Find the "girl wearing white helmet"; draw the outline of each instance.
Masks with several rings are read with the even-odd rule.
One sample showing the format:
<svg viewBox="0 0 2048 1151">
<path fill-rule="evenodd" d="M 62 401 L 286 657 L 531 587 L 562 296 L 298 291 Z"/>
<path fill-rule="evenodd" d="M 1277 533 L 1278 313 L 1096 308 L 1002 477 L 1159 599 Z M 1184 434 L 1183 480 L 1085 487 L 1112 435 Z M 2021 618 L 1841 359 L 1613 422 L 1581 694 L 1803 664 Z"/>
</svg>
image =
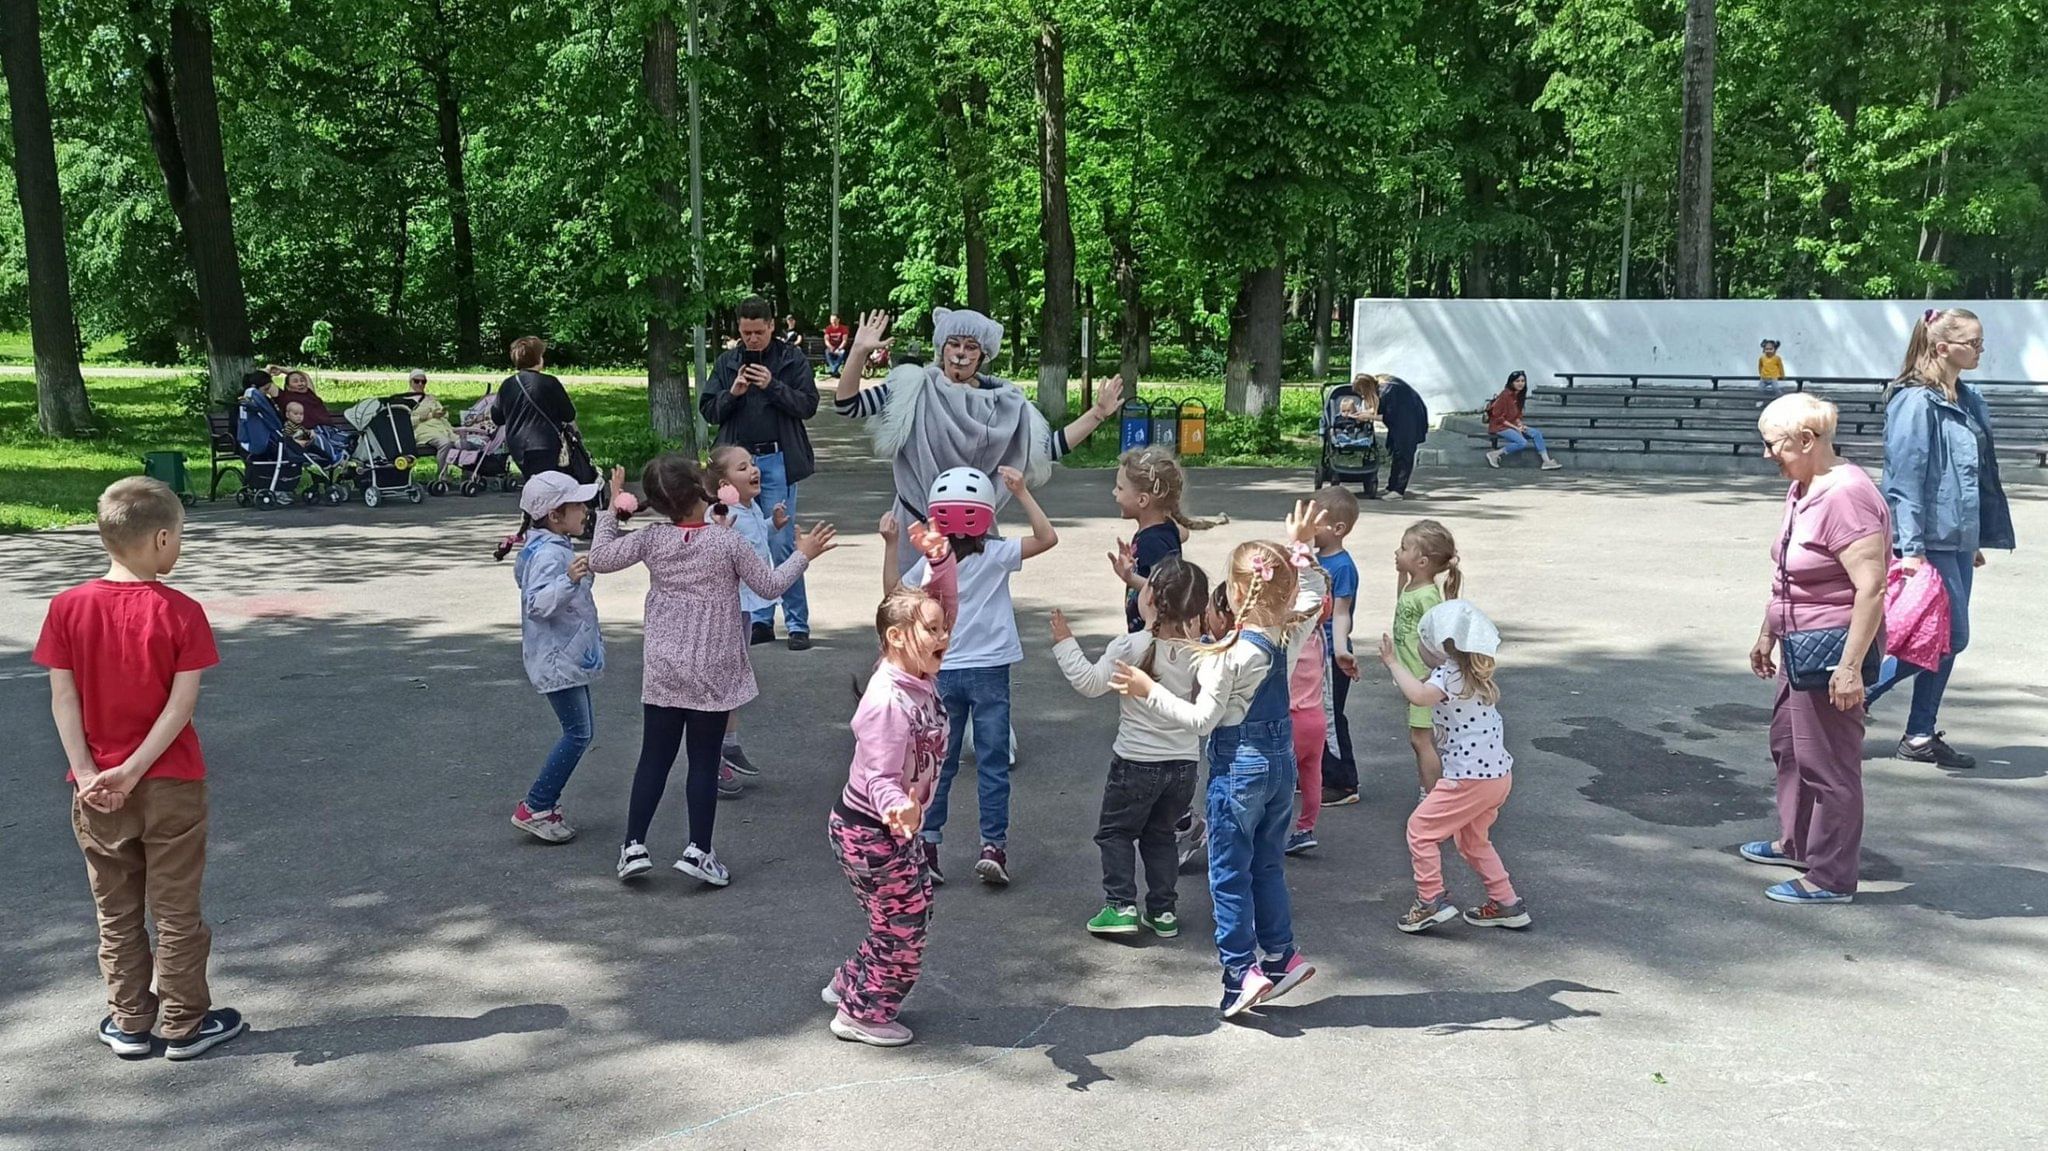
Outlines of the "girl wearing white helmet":
<svg viewBox="0 0 2048 1151">
<path fill-rule="evenodd" d="M 1018 469 L 1003 466 L 998 472 L 1003 487 L 1027 514 L 1032 534 L 1020 540 L 993 536 L 999 491 L 984 472 L 960 466 L 939 472 L 923 495 L 928 526 L 946 537 L 957 563 L 958 616 L 937 677 L 938 694 L 948 715 L 949 731 L 945 762 L 922 826 L 926 866 L 936 884 L 945 882 L 937 857 L 949 808 L 948 793 L 959 768 L 963 744 L 971 721 L 976 756 L 981 848 L 974 870 L 983 883 L 1006 885 L 1010 879 L 1006 852 L 1010 786 L 1010 672 L 1023 656 L 1008 582 L 1024 561 L 1057 546 L 1058 535 Z M 901 582 L 922 588 L 930 578 L 930 563 L 919 557 Z M 883 531 L 889 543 L 888 571 L 899 570 L 893 518 L 885 516 Z"/>
</svg>

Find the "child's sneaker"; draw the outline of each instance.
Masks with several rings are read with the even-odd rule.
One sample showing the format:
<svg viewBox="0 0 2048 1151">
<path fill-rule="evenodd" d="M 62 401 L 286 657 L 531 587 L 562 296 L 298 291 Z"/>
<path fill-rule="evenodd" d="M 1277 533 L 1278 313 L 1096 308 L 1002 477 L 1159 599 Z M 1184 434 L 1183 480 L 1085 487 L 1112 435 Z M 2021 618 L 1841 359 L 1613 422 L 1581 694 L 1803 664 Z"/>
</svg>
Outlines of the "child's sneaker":
<svg viewBox="0 0 2048 1151">
<path fill-rule="evenodd" d="M 829 1026 L 831 1033 L 841 1040 L 857 1042 L 879 1047 L 899 1047 L 909 1044 L 914 1038 L 913 1032 L 899 1022 L 869 1023 L 854 1019 L 841 1010 L 834 1017 Z"/>
<path fill-rule="evenodd" d="M 574 838 L 576 830 L 566 822 L 560 805 L 541 811 L 532 811 L 522 799 L 516 807 L 511 819 L 512 824 L 546 842 L 556 844 L 565 843 Z"/>
<path fill-rule="evenodd" d="M 1086 925 L 1088 932 L 1098 935 L 1131 935 L 1139 932 L 1139 915 L 1135 906 L 1121 906 L 1110 904 L 1101 909 Z"/>
<path fill-rule="evenodd" d="M 1148 912 L 1140 916 L 1139 922 L 1142 926 L 1151 930 L 1158 938 L 1169 939 L 1177 937 L 1180 932 L 1177 915 L 1172 911 L 1166 911 L 1154 915 Z"/>
<path fill-rule="evenodd" d="M 725 866 L 717 860 L 714 851 L 701 848 L 693 843 L 687 846 L 682 856 L 673 865 L 674 869 L 712 886 L 723 887 L 729 884 L 730 876 Z"/>
<path fill-rule="evenodd" d="M 723 766 L 741 777 L 758 777 L 762 772 L 750 762 L 738 744 L 723 746 L 722 755 Z"/>
<path fill-rule="evenodd" d="M 946 881 L 939 864 L 939 843 L 929 840 L 922 840 L 923 866 L 933 885 L 942 886 Z"/>
<path fill-rule="evenodd" d="M 154 1037 L 148 1030 L 132 1033 L 121 1030 L 109 1014 L 100 1023 L 97 1030 L 98 1039 L 108 1046 L 117 1055 L 125 1057 L 146 1056 L 152 1052 Z"/>
<path fill-rule="evenodd" d="M 985 844 L 975 865 L 976 874 L 983 883 L 996 886 L 1007 886 L 1010 882 L 1005 850 L 992 844 Z"/>
<path fill-rule="evenodd" d="M 1277 999 L 1308 980 L 1317 972 L 1314 966 L 1306 961 L 1297 949 L 1290 948 L 1284 957 L 1263 960 L 1259 968 L 1267 978 L 1273 982 L 1273 988 L 1264 996 L 1264 1001 L 1269 1002 Z"/>
<path fill-rule="evenodd" d="M 1458 917 L 1460 911 L 1448 902 L 1447 898 L 1441 897 L 1427 902 L 1418 898 L 1396 924 L 1403 931 L 1409 933 L 1420 933 Z"/>
<path fill-rule="evenodd" d="M 1273 986 L 1271 981 L 1256 964 L 1233 975 L 1226 970 L 1220 1011 L 1225 1018 L 1231 1018 L 1243 1013 L 1260 1002 L 1271 993 Z"/>
<path fill-rule="evenodd" d="M 1358 790 L 1330 787 L 1323 787 L 1321 795 L 1321 805 L 1326 808 L 1354 805 L 1360 803 L 1360 796 Z"/>
<path fill-rule="evenodd" d="M 1307 829 L 1293 831 L 1289 836 L 1284 847 L 1284 854 L 1292 856 L 1304 853 L 1318 847 L 1319 843 L 1314 834 L 1313 830 Z"/>
<path fill-rule="evenodd" d="M 821 991 L 821 1000 L 828 1005 L 837 1006 L 843 1003 L 844 993 L 840 974 L 836 971 L 832 978 Z"/>
<path fill-rule="evenodd" d="M 717 793 L 720 799 L 735 798 L 742 794 L 744 789 L 731 763 L 722 759 L 717 784 Z"/>
<path fill-rule="evenodd" d="M 167 1041 L 166 1058 L 177 1061 L 193 1059 L 243 1033 L 248 1026 L 238 1011 L 228 1008 L 217 1008 L 207 1012 L 199 1028 L 191 1034 L 179 1040 Z"/>
<path fill-rule="evenodd" d="M 1178 867 L 1182 870 L 1186 870 L 1190 863 L 1202 853 L 1206 840 L 1206 823 L 1201 817 L 1196 816 L 1187 825 L 1176 828 L 1176 840 L 1178 860 Z"/>
<path fill-rule="evenodd" d="M 622 844 L 616 870 L 617 876 L 622 881 L 634 879 L 643 876 L 652 870 L 653 866 L 647 850 L 641 843 L 635 841 Z"/>
<path fill-rule="evenodd" d="M 1462 917 L 1465 922 L 1474 926 L 1519 929 L 1525 928 L 1532 922 L 1524 901 L 1518 900 L 1512 904 L 1504 906 L 1491 899 L 1478 908 L 1465 911 Z"/>
</svg>

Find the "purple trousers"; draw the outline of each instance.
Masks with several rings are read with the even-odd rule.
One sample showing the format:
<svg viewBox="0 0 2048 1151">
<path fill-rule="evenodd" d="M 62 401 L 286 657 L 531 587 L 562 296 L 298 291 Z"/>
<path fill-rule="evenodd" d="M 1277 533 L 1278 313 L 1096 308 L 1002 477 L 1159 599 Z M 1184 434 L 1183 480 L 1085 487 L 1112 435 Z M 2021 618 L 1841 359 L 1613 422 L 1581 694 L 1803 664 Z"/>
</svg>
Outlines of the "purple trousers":
<svg viewBox="0 0 2048 1151">
<path fill-rule="evenodd" d="M 1846 712 L 1835 708 L 1826 691 L 1794 691 L 1781 674 L 1770 730 L 1770 748 L 1777 772 L 1776 800 L 1785 854 L 1808 863 L 1807 880 L 1814 886 L 1835 893 L 1854 893 L 1857 888 L 1864 815 L 1861 768 L 1864 733 L 1862 705 Z"/>
<path fill-rule="evenodd" d="M 893 1022 L 919 976 L 932 897 L 919 837 L 902 841 L 886 830 L 847 820 L 836 811 L 829 818 L 829 838 L 868 921 L 868 932 L 852 957 L 840 967 L 834 977 L 846 1015 L 866 1023 Z"/>
</svg>

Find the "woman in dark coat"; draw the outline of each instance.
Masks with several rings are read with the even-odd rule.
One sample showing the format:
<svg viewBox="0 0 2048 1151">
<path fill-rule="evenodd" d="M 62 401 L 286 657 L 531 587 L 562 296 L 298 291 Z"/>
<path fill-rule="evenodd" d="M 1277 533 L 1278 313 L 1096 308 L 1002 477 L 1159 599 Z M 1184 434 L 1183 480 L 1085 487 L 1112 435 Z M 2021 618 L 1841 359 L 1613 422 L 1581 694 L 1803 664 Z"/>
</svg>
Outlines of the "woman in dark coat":
<svg viewBox="0 0 2048 1151">
<path fill-rule="evenodd" d="M 1387 429 L 1387 445 L 1390 457 L 1390 467 L 1385 491 L 1382 498 L 1399 500 L 1406 497 L 1417 449 L 1427 438 L 1430 414 L 1420 394 L 1404 380 L 1396 376 L 1380 375 L 1380 415 Z"/>
<path fill-rule="evenodd" d="M 530 477 L 549 470 L 571 470 L 563 464 L 564 433 L 575 421 L 576 411 L 560 379 L 544 372 L 546 344 L 539 337 L 522 337 L 513 343 L 510 354 L 516 373 L 502 382 L 490 411 L 492 422 L 506 430 L 506 445 L 523 476 Z"/>
</svg>

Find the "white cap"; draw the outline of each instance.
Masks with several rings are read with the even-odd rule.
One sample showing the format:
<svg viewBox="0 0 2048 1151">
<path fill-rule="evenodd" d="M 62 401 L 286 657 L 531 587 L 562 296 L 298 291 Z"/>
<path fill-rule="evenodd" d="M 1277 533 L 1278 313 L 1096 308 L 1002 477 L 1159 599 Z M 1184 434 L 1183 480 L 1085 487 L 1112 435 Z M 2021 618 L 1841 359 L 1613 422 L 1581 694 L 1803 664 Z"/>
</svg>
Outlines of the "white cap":
<svg viewBox="0 0 2048 1151">
<path fill-rule="evenodd" d="M 596 498 L 599 488 L 597 483 L 580 484 L 570 475 L 557 471 L 544 471 L 525 480 L 520 496 L 520 506 L 523 512 L 538 521 L 562 505 L 573 503 L 586 503 Z"/>
<path fill-rule="evenodd" d="M 1447 642 L 1466 654 L 1494 656 L 1499 649 L 1501 637 L 1497 628 L 1487 616 L 1466 599 L 1451 599 L 1431 608 L 1418 623 L 1419 640 L 1436 652 L 1445 652 Z"/>
</svg>

